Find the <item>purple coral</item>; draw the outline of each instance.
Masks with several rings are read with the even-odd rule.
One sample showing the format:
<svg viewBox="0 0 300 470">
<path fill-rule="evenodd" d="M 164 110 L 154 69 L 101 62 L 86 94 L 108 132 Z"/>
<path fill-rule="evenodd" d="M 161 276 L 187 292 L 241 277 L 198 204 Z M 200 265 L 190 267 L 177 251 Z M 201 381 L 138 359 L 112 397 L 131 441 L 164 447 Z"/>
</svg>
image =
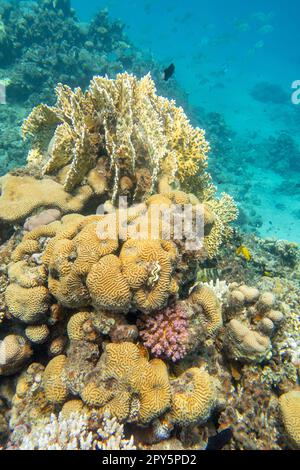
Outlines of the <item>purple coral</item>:
<svg viewBox="0 0 300 470">
<path fill-rule="evenodd" d="M 178 303 L 176 303 L 162 310 L 155 315 L 144 315 L 138 320 L 137 325 L 139 329 L 139 333 L 145 346 L 150 350 L 153 356 L 165 359 L 169 359 L 175 362 L 183 358 L 186 354 L 186 348 L 188 336 L 188 323 L 187 314 L 183 306 Z"/>
</svg>

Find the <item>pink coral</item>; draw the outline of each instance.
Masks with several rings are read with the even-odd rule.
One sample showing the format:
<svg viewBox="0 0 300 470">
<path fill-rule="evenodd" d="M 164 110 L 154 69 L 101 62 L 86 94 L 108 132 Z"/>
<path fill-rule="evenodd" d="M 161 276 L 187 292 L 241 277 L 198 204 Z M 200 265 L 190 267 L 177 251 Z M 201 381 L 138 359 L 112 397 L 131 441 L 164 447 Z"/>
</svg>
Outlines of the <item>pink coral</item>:
<svg viewBox="0 0 300 470">
<path fill-rule="evenodd" d="M 183 358 L 186 354 L 186 347 L 188 336 L 188 325 L 187 314 L 183 306 L 178 303 L 176 303 L 162 310 L 155 315 L 144 315 L 138 320 L 137 325 L 139 329 L 139 333 L 145 346 L 150 350 L 153 356 L 165 359 L 169 359 L 175 362 Z"/>
</svg>

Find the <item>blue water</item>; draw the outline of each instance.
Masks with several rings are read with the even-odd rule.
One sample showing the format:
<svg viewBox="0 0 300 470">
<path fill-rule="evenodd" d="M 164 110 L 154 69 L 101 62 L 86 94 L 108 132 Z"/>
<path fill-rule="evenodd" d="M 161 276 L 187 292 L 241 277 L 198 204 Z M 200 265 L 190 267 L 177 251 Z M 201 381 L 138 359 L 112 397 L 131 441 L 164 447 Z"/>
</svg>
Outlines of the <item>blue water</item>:
<svg viewBox="0 0 300 470">
<path fill-rule="evenodd" d="M 177 66 L 174 78 L 186 95 L 186 108 L 195 122 L 208 130 L 208 138 L 217 134 L 219 141 L 212 143 L 210 170 L 220 191 L 226 191 L 233 195 L 241 211 L 241 223 L 243 230 L 254 231 L 264 237 L 274 237 L 300 242 L 300 187 L 299 183 L 300 165 L 300 105 L 291 104 L 292 83 L 300 78 L 299 20 L 300 4 L 299 0 L 256 0 L 249 2 L 242 0 L 188 0 L 184 1 L 164 0 L 92 0 L 88 2 L 80 0 L 71 0 L 81 22 L 88 22 L 100 9 L 107 8 L 110 19 L 120 19 L 125 26 L 125 31 L 131 41 L 146 57 L 150 54 L 162 70 L 172 62 Z M 217 113 L 217 125 L 214 119 L 208 113 Z M 172 84 L 168 96 L 172 96 Z"/>
<path fill-rule="evenodd" d="M 172 62 L 176 65 L 176 79 L 188 95 L 190 105 L 201 110 L 220 113 L 229 127 L 235 134 L 235 139 L 243 139 L 243 144 L 239 147 L 233 142 L 237 155 L 223 153 L 215 156 L 226 167 L 235 157 L 237 173 L 217 174 L 220 181 L 219 189 L 231 192 L 237 200 L 242 211 L 247 212 L 247 218 L 255 217 L 251 228 L 256 227 L 261 236 L 282 238 L 300 242 L 300 195 L 298 187 L 300 165 L 298 152 L 288 156 L 289 164 L 274 163 L 274 159 L 283 160 L 287 157 L 274 149 L 275 154 L 270 160 L 268 151 L 264 152 L 264 142 L 270 139 L 276 139 L 282 132 L 287 133 L 299 146 L 300 107 L 291 103 L 291 84 L 300 77 L 299 21 L 300 2 L 296 0 L 256 0 L 249 2 L 238 0 L 193 0 L 181 1 L 165 0 L 91 1 L 87 4 L 79 0 L 72 0 L 80 19 L 87 22 L 99 8 L 107 8 L 111 17 L 122 21 L 126 26 L 126 32 L 135 45 L 153 56 L 155 60 L 161 63 L 162 68 Z M 271 100 L 265 102 L 253 98 L 251 91 L 255 85 L 265 82 L 279 87 L 286 96 L 285 102 L 276 103 L 271 90 Z M 253 148 L 245 148 L 245 142 Z"/>
</svg>

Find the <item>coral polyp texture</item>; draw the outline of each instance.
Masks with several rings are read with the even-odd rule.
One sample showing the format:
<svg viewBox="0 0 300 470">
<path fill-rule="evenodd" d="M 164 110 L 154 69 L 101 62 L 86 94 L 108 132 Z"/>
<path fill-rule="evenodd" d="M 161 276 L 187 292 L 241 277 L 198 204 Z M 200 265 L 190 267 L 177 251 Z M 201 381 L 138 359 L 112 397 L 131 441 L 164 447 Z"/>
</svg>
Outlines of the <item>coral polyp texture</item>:
<svg viewBox="0 0 300 470">
<path fill-rule="evenodd" d="M 228 449 L 299 448 L 298 397 L 300 353 L 299 320 L 300 306 L 295 285 L 282 279 L 262 276 L 255 263 L 255 250 L 247 261 L 237 254 L 237 235 L 231 226 L 238 213 L 234 200 L 227 194 L 218 195 L 207 169 L 208 144 L 203 130 L 192 126 L 184 112 L 176 103 L 158 95 L 150 74 L 138 79 L 127 72 L 112 78 L 95 76 L 86 92 L 61 84 L 56 87 L 57 101 L 55 106 L 39 105 L 22 124 L 23 136 L 31 141 L 27 166 L 3 177 L 0 182 L 1 263 L 0 268 L 0 441 L 6 449 L 92 449 L 96 450 L 161 449 L 205 449 L 214 434 L 231 427 L 231 438 L 222 445 Z M 67 2 L 57 2 L 61 11 L 68 13 Z M 296 260 L 293 265 L 294 277 L 298 270 Z M 118 196 L 128 197 L 119 202 Z"/>
<path fill-rule="evenodd" d="M 23 125 L 22 132 L 24 137 L 30 136 L 33 140 L 33 145 L 27 160 L 33 165 L 42 165 L 44 174 L 53 174 L 63 167 L 69 166 L 63 177 L 64 189 L 69 191 L 82 182 L 98 161 L 104 178 L 110 186 L 113 198 L 128 186 L 134 195 L 153 192 L 159 175 L 163 173 L 173 179 L 177 177 L 182 181 L 205 168 L 209 146 L 205 139 L 204 130 L 192 127 L 182 108 L 176 107 L 175 103 L 157 95 L 154 83 L 149 74 L 140 80 L 128 73 L 118 74 L 115 80 L 99 77 L 93 79 L 87 92 L 83 93 L 78 87 L 74 92 L 69 87 L 60 85 L 56 88 L 57 100 L 56 106 L 52 107 L 41 105 L 34 109 Z M 142 170 L 149 174 L 149 185 L 143 189 L 139 176 Z M 99 172 L 99 181 L 105 191 L 105 181 L 101 181 Z"/>
</svg>

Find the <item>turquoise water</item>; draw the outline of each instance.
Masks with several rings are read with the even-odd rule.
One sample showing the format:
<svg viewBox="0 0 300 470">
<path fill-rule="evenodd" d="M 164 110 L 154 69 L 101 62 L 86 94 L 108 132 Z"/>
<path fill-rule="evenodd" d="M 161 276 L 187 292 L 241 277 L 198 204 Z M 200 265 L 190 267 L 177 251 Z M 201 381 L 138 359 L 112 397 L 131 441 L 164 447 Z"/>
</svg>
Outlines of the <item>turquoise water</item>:
<svg viewBox="0 0 300 470">
<path fill-rule="evenodd" d="M 90 1 L 66 0 L 0 1 L 0 449 L 34 449 L 207 450 L 275 450 L 300 449 L 300 190 L 300 99 L 299 2 L 291 0 L 209 0 L 126 0 Z M 175 72 L 167 81 L 163 72 L 173 64 Z"/>
<path fill-rule="evenodd" d="M 233 133 L 233 151 L 223 151 L 214 156 L 211 165 L 214 173 L 214 163 L 222 168 L 215 171 L 220 190 L 225 189 L 233 194 L 247 214 L 251 228 L 257 228 L 262 236 L 272 236 L 300 242 L 300 192 L 298 183 L 300 167 L 299 154 L 296 149 L 299 144 L 300 105 L 291 104 L 291 84 L 299 78 L 299 65 L 300 61 L 298 20 L 300 12 L 300 6 L 298 1 L 269 0 L 245 2 L 240 0 L 213 0 L 209 2 L 201 0 L 176 1 L 92 1 L 87 4 L 79 0 L 74 0 L 73 4 L 82 20 L 87 20 L 100 8 L 107 7 L 112 18 L 120 18 L 126 26 L 125 31 L 136 45 L 149 53 L 164 66 L 174 61 L 176 68 L 176 78 L 188 95 L 190 104 L 199 109 L 198 115 L 203 116 L 203 111 L 220 113 Z M 274 147 L 269 151 L 269 140 L 277 139 L 282 133 L 292 138 L 295 143 L 295 148 L 284 153 Z M 236 174 L 232 174 L 231 163 L 235 162 Z M 253 88 L 260 84 L 267 84 L 262 90 Z M 279 88 L 271 89 L 272 84 Z"/>
</svg>

